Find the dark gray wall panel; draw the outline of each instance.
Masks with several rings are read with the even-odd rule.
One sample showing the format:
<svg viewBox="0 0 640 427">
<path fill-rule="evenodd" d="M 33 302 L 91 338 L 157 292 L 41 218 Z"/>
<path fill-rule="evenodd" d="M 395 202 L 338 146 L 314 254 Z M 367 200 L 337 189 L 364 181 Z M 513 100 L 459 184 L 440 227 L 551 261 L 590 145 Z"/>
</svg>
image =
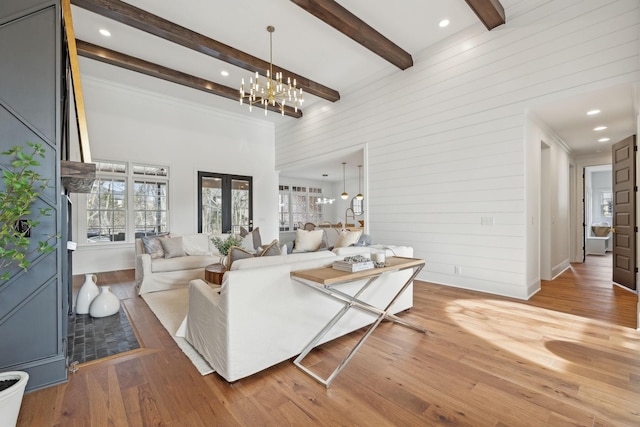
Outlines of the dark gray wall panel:
<svg viewBox="0 0 640 427">
<path fill-rule="evenodd" d="M 13 145 L 26 145 L 27 141 L 43 143 L 46 153 L 37 169 L 41 176 L 52 179 L 32 208 L 33 212 L 46 207 L 51 209 L 51 215 L 40 219 L 40 223 L 32 232 L 32 246 L 52 235 L 60 234 L 60 194 L 59 169 L 62 126 L 60 108 L 62 60 L 60 42 L 61 44 L 60 0 L 33 1 L 29 0 L 0 0 L 0 151 L 8 150 Z M 26 390 L 33 390 L 67 380 L 66 357 L 66 338 L 63 334 L 68 319 L 64 307 L 67 295 L 61 277 L 62 268 L 61 241 L 55 240 L 55 250 L 49 254 L 30 254 L 32 264 L 26 272 L 19 270 L 5 283 L 0 283 L 0 336 L 3 340 L 0 350 L 0 370 L 25 370 L 31 375 Z M 15 16 L 17 11 L 25 12 L 23 17 Z M 0 168 L 8 162 L 0 160 Z"/>
<path fill-rule="evenodd" d="M 48 8 L 24 18 L 6 24 L 0 27 L 0 73 L 2 79 L 0 86 L 0 98 L 14 109 L 25 120 L 41 132 L 55 146 L 55 134 L 56 124 L 55 105 L 48 107 L 40 105 L 44 102 L 55 104 L 56 100 L 56 84 L 55 75 L 56 69 L 55 8 Z"/>
<path fill-rule="evenodd" d="M 25 360 L 35 360 L 58 355 L 58 333 L 51 334 L 51 325 L 57 324 L 59 313 L 57 309 L 57 285 L 53 282 L 45 286 L 29 298 L 19 310 L 2 325 L 3 337 L 3 344 L 0 348 L 0 359 L 9 365 L 19 364 Z M 38 313 L 37 317 L 32 313 Z"/>
<path fill-rule="evenodd" d="M 18 1 L 0 0 L 0 19 L 5 17 L 8 19 L 12 18 L 12 17 L 24 15 L 31 11 L 41 8 L 51 3 L 50 1 L 34 0 L 22 0 Z"/>
</svg>

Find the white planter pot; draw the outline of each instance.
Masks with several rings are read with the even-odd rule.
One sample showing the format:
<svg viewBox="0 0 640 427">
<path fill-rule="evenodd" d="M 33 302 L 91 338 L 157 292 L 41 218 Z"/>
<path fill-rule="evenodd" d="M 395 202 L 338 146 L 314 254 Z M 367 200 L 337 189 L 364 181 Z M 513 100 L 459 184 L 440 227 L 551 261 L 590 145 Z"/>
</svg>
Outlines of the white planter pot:
<svg viewBox="0 0 640 427">
<path fill-rule="evenodd" d="M 7 389 L 0 392 L 0 422 L 4 426 L 10 426 L 15 427 L 19 413 L 23 396 L 29 377 L 28 373 L 20 371 L 0 372 L 0 380 L 11 379 L 18 379 L 18 382 Z"/>
<path fill-rule="evenodd" d="M 97 276 L 94 274 L 85 274 L 85 281 L 83 285 L 78 292 L 76 299 L 76 314 L 88 314 L 90 306 L 94 298 L 96 298 L 100 292 L 98 287 L 96 283 L 97 281 Z"/>
<path fill-rule="evenodd" d="M 119 312 L 120 306 L 120 301 L 111 291 L 110 286 L 101 286 L 99 295 L 92 301 L 89 310 L 89 314 L 93 317 L 104 317 L 113 315 Z"/>
</svg>

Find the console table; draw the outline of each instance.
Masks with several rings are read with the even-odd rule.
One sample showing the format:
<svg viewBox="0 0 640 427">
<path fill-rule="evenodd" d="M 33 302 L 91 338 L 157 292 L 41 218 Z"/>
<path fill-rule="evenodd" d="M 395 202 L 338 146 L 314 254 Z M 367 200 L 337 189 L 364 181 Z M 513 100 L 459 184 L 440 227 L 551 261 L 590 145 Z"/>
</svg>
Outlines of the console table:
<svg viewBox="0 0 640 427">
<path fill-rule="evenodd" d="M 397 257 L 390 257 L 386 259 L 385 267 L 350 273 L 327 267 L 290 272 L 292 279 L 315 290 L 326 294 L 344 303 L 344 307 L 336 314 L 308 344 L 294 361 L 295 365 L 328 388 L 331 383 L 352 357 L 381 322 L 386 319 L 426 334 L 427 330 L 420 326 L 412 324 L 388 312 L 393 304 L 412 282 L 425 265 L 425 261 L 420 259 Z M 321 377 L 306 367 L 302 365 L 302 361 L 329 331 L 353 306 L 357 308 L 375 314 L 377 318 L 350 352 L 339 364 L 333 372 L 325 379 Z M 407 269 L 413 269 L 413 273 L 387 305 L 383 308 L 373 306 L 359 299 L 360 295 L 384 273 Z M 337 289 L 342 284 L 357 281 L 357 280 L 368 279 L 353 297 Z"/>
</svg>

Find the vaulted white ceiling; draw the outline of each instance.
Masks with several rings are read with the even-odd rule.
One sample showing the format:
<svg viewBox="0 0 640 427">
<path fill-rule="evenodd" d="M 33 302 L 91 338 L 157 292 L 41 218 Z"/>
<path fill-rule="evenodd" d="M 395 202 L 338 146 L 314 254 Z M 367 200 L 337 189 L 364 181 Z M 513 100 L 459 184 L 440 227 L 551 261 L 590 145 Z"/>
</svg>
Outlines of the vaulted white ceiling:
<svg viewBox="0 0 640 427">
<path fill-rule="evenodd" d="M 264 60 L 269 61 L 269 40 L 266 27 L 272 24 L 276 29 L 273 38 L 273 63 L 340 92 L 342 98 L 373 79 L 403 71 L 313 16 L 289 0 L 180 0 L 128 0 L 127 3 Z M 410 54 L 414 55 L 448 37 L 472 25 L 484 26 L 464 0 L 338 0 L 340 4 Z M 252 76 L 250 72 L 72 5 L 75 34 L 78 39 L 234 88 L 239 87 L 240 80 Z M 575 153 L 584 154 L 606 148 L 606 144 L 595 144 L 592 128 L 595 118 L 584 119 L 586 111 L 591 108 L 600 108 L 602 122 L 609 125 L 611 142 L 634 132 L 632 87 L 624 87 L 617 90 L 606 90 L 584 97 L 536 107 L 532 111 L 552 128 Z M 81 57 L 80 67 L 83 75 L 113 80 L 145 89 L 158 91 L 231 111 L 244 112 L 238 102 L 157 80 Z M 302 110 L 313 104 L 331 102 L 306 93 Z M 526 0 L 500 0 L 506 11 L 509 26 L 509 11 Z M 270 112 L 266 121 L 297 120 Z M 449 26 L 442 29 L 438 24 L 443 19 L 451 20 Z M 264 114 L 254 110 L 253 117 L 264 121 Z M 100 28 L 108 30 L 112 36 L 106 37 L 99 33 Z M 313 173 L 319 176 L 324 170 L 320 167 Z M 222 71 L 228 72 L 228 76 L 221 76 Z"/>
</svg>

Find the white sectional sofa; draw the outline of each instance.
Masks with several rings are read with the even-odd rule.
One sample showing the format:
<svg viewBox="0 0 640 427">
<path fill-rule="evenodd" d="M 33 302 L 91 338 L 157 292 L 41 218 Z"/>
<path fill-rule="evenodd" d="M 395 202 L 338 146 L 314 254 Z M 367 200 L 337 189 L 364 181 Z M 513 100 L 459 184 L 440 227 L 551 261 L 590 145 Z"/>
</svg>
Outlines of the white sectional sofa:
<svg viewBox="0 0 640 427">
<path fill-rule="evenodd" d="M 202 233 L 183 235 L 172 235 L 168 238 L 178 237 L 182 239 L 184 255 L 170 258 L 161 257 L 155 258 L 145 250 L 142 239 L 135 239 L 135 277 L 138 294 L 166 290 L 188 286 L 189 281 L 200 278 L 204 280 L 204 266 L 219 262 L 220 254 L 210 240 L 210 235 Z"/>
<path fill-rule="evenodd" d="M 305 253 L 237 260 L 225 274 L 220 288 L 213 287 L 202 280 L 192 280 L 189 285 L 189 305 L 185 336 L 188 342 L 203 356 L 219 375 L 230 382 L 246 377 L 299 354 L 302 350 L 329 320 L 343 307 L 343 303 L 293 280 L 290 276 L 291 271 L 313 268 L 330 265 L 333 261 L 344 258 L 330 251 Z M 385 306 L 411 275 L 411 270 L 384 273 L 360 298 L 377 306 Z M 324 338 L 325 342 L 372 323 L 376 318 L 372 315 L 357 309 L 351 309 Z M 413 285 L 410 285 L 392 307 L 392 312 L 397 313 L 413 306 Z M 392 247 L 387 250 L 387 256 L 393 255 L 411 257 L 414 249 L 408 247 Z M 363 281 L 340 285 L 340 290 L 353 295 L 361 286 Z M 367 253 L 367 248 L 342 248 L 344 252 Z"/>
</svg>

